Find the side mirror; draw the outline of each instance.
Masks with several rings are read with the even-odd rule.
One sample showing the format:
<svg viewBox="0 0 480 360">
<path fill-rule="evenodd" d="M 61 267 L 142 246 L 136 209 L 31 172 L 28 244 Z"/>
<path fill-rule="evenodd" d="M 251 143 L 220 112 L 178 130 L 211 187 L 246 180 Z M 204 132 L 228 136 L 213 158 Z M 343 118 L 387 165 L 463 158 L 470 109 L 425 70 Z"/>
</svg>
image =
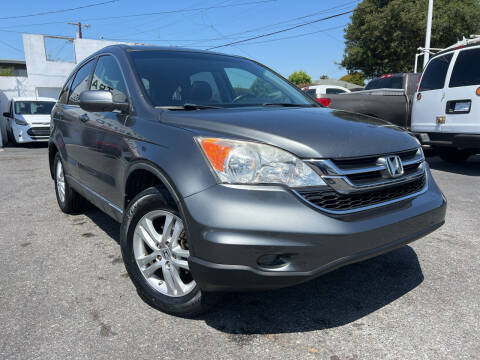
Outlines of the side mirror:
<svg viewBox="0 0 480 360">
<path fill-rule="evenodd" d="M 79 99 L 79 104 L 82 109 L 86 111 L 93 112 L 110 112 L 116 110 L 127 111 L 129 107 L 128 103 L 120 103 L 114 102 L 112 94 L 108 91 L 102 90 L 89 90 L 81 92 Z"/>
<path fill-rule="evenodd" d="M 12 117 L 10 113 L 8 112 L 4 112 L 3 115 L 4 117 L 8 117 L 8 118 Z"/>
</svg>

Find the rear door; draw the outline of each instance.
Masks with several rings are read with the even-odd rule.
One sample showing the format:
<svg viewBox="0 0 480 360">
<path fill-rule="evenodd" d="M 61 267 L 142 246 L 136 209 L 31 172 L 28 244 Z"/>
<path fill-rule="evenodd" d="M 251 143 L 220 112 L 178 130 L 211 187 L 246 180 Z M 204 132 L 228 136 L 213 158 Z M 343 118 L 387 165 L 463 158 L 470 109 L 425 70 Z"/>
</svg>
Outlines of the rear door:
<svg viewBox="0 0 480 360">
<path fill-rule="evenodd" d="M 446 118 L 445 124 L 441 125 L 441 131 L 447 133 L 473 133 L 480 134 L 480 96 L 476 94 L 480 84 L 480 47 L 459 51 L 447 85 L 444 110 Z"/>
<path fill-rule="evenodd" d="M 412 130 L 420 132 L 440 132 L 442 123 L 445 115 L 445 87 L 447 74 L 454 54 L 450 53 L 436 57 L 429 62 L 422 76 L 417 94 L 419 94 L 414 101 L 412 112 Z"/>
</svg>

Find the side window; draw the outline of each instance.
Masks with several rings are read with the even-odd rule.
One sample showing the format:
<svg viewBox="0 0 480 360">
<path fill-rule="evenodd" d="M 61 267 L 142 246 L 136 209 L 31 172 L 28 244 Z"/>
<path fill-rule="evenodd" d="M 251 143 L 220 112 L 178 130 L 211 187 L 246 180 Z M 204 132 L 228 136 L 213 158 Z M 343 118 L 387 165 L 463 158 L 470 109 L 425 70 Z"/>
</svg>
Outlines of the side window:
<svg viewBox="0 0 480 360">
<path fill-rule="evenodd" d="M 468 50 L 464 50 L 459 53 L 454 67 L 452 73 L 449 85 L 449 87 L 458 87 L 467 86 L 480 85 L 480 69 L 479 65 L 480 61 L 480 49 L 476 49 Z"/>
<path fill-rule="evenodd" d="M 291 99 L 287 98 L 281 91 L 263 78 L 259 77 L 252 73 L 239 68 L 225 68 L 225 72 L 227 76 L 236 97 L 241 97 L 245 99 L 245 101 L 263 102 L 286 102 L 290 103 Z M 268 77 L 270 73 L 266 73 L 265 77 Z"/>
<path fill-rule="evenodd" d="M 345 91 L 341 89 L 333 88 L 327 88 L 326 90 L 326 94 L 338 94 L 345 93 Z"/>
<path fill-rule="evenodd" d="M 197 91 L 197 89 L 204 88 L 207 90 L 208 86 L 210 87 L 211 91 L 211 97 L 206 101 L 220 103 L 221 101 L 220 93 L 213 75 L 211 72 L 200 72 L 190 76 L 190 84 L 192 91 Z"/>
<path fill-rule="evenodd" d="M 94 61 L 90 61 L 77 71 L 77 72 L 71 86 L 70 95 L 68 99 L 68 104 L 77 105 L 79 104 L 79 99 L 80 93 L 88 89 L 88 84 L 91 72 L 93 68 Z"/>
<path fill-rule="evenodd" d="M 126 102 L 127 100 L 125 83 L 120 69 L 115 59 L 111 56 L 101 56 L 97 63 L 90 87 L 90 90 L 102 90 L 111 91 L 114 102 Z"/>
<path fill-rule="evenodd" d="M 441 89 L 444 87 L 446 75 L 449 67 L 450 62 L 452 58 L 452 54 L 447 54 L 434 59 L 430 62 L 424 72 L 418 91 L 425 91 Z"/>
<path fill-rule="evenodd" d="M 59 96 L 59 102 L 65 104 L 66 104 L 68 99 L 68 92 L 73 80 L 73 76 L 71 76 L 67 81 L 64 86 Z"/>
<path fill-rule="evenodd" d="M 13 101 L 10 102 L 9 111 L 10 114 L 13 118 Z"/>
</svg>

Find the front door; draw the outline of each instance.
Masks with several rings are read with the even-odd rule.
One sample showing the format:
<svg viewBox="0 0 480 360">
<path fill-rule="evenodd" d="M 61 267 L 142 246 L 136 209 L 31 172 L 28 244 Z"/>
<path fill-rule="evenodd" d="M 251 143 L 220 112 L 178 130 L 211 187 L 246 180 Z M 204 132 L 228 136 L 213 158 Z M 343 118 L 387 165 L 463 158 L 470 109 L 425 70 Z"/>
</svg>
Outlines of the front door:
<svg viewBox="0 0 480 360">
<path fill-rule="evenodd" d="M 82 155 L 81 182 L 118 208 L 122 208 L 123 200 L 120 195 L 124 192 L 118 190 L 119 182 L 123 175 L 125 164 L 122 160 L 122 156 L 128 149 L 128 145 L 123 137 L 127 130 L 125 124 L 128 115 L 120 111 L 106 112 L 87 112 L 82 110 L 80 115 L 84 128 L 83 133 L 84 137 Z M 106 90 L 112 93 L 114 102 L 128 102 L 126 86 L 119 66 L 115 58 L 109 55 L 100 56 L 93 74 L 89 90 Z"/>
</svg>

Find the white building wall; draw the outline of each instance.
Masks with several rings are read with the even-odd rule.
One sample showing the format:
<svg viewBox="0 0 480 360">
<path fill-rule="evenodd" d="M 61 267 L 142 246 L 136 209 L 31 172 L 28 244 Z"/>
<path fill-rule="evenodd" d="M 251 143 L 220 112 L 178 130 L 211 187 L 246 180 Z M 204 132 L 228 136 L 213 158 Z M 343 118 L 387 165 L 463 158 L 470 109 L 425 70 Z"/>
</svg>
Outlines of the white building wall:
<svg viewBox="0 0 480 360">
<path fill-rule="evenodd" d="M 8 109 L 8 102 L 12 97 L 27 96 L 33 96 L 57 97 L 62 87 L 68 76 L 76 65 L 91 54 L 105 47 L 119 43 L 110 41 L 87 39 L 74 39 L 75 62 L 51 61 L 47 61 L 44 36 L 35 34 L 23 34 L 23 43 L 28 77 L 8 77 L 0 76 L 0 131 L 5 140 L 6 135 L 3 115 Z"/>
</svg>

